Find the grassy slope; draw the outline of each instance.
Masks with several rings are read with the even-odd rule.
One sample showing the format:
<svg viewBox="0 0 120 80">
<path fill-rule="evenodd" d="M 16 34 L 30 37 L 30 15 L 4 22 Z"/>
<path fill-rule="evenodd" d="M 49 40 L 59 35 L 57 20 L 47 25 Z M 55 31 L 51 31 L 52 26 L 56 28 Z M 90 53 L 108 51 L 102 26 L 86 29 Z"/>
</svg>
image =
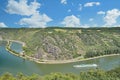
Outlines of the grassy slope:
<svg viewBox="0 0 120 80">
<path fill-rule="evenodd" d="M 110 50 L 115 49 L 120 50 L 120 28 L 92 28 L 84 29 L 60 28 L 54 28 L 36 29 L 26 29 L 23 28 L 19 29 L 0 29 L 0 38 L 4 39 L 17 40 L 22 41 L 26 43 L 26 47 L 24 47 L 26 55 L 32 56 L 39 59 L 48 60 L 56 60 L 71 59 L 80 56 L 80 55 L 83 56 L 88 52 L 105 52 L 105 50 Z"/>
</svg>

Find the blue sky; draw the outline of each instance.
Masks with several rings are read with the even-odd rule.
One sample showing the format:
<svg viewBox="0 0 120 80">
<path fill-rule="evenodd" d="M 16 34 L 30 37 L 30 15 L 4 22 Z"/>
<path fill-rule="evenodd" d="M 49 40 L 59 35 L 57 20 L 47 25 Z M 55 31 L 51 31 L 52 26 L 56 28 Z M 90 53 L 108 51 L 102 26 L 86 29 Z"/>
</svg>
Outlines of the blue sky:
<svg viewBox="0 0 120 80">
<path fill-rule="evenodd" d="M 68 27 L 85 27 L 83 28 L 92 27 L 113 27 L 120 26 L 120 0 L 0 0 L 0 27 L 14 27 L 12 28 L 29 27 L 36 28 L 40 27 L 42 28 L 51 26 Z"/>
</svg>

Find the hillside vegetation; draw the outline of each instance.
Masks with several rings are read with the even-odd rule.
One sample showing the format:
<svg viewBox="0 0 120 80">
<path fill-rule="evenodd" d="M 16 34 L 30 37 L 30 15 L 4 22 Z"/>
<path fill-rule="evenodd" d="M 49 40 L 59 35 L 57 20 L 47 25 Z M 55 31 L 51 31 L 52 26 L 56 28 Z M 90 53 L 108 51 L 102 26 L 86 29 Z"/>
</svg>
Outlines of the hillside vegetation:
<svg viewBox="0 0 120 80">
<path fill-rule="evenodd" d="M 120 29 L 119 27 L 117 28 L 89 28 L 85 29 L 79 28 L 46 28 L 42 29 L 36 28 L 37 29 L 29 28 L 25 28 L 15 29 L 5 28 L 7 29 L 1 28 L 0 31 L 0 39 L 3 40 L 16 40 L 21 41 L 26 43 L 26 46 L 24 47 L 23 48 L 25 52 L 25 54 L 38 59 L 43 60 L 67 60 L 79 57 L 82 58 L 84 57 L 85 58 L 97 56 L 109 54 L 119 54 L 120 52 Z"/>
<path fill-rule="evenodd" d="M 39 76 L 41 75 L 34 74 L 30 76 L 24 75 L 21 73 L 20 73 L 15 76 L 11 75 L 13 74 L 7 73 L 0 76 L 0 80 L 120 80 L 120 75 L 119 77 L 120 73 L 120 68 L 116 68 L 116 69 L 109 71 L 105 71 L 97 69 L 95 70 L 91 70 L 87 72 L 82 72 L 78 75 L 77 75 L 70 73 L 65 74 L 61 73 L 53 73 L 43 76 Z"/>
</svg>

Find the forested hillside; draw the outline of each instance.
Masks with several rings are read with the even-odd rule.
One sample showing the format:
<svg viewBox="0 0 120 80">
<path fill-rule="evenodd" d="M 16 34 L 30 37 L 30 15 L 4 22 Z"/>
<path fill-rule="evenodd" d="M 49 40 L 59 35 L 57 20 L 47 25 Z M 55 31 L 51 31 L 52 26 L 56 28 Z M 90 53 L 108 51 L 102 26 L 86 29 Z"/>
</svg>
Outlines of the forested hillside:
<svg viewBox="0 0 120 80">
<path fill-rule="evenodd" d="M 0 80 L 120 80 L 120 75 L 119 77 L 120 73 L 120 68 L 116 68 L 116 69 L 110 71 L 106 71 L 106 72 L 102 70 L 97 69 L 95 70 L 91 70 L 87 72 L 82 72 L 78 75 L 77 75 L 70 73 L 65 74 L 61 73 L 53 73 L 43 76 L 39 76 L 41 75 L 34 74 L 30 76 L 25 75 L 21 73 L 20 73 L 15 76 L 11 75 L 13 74 L 7 73 L 5 74 L 0 76 Z"/>
<path fill-rule="evenodd" d="M 25 28 L 15 29 L 5 28 L 7 29 L 1 28 L 0 31 L 0 39 L 3 40 L 16 40 L 21 41 L 26 43 L 26 46 L 24 47 L 23 48 L 25 52 L 25 54 L 38 59 L 43 60 L 65 60 L 72 59 L 78 57 L 85 58 L 97 56 L 109 54 L 119 54 L 120 52 L 120 29 L 119 27 L 117 28 L 89 28 L 85 29 L 79 28 L 46 28 L 42 29 L 36 28 L 37 29 L 29 28 Z"/>
</svg>

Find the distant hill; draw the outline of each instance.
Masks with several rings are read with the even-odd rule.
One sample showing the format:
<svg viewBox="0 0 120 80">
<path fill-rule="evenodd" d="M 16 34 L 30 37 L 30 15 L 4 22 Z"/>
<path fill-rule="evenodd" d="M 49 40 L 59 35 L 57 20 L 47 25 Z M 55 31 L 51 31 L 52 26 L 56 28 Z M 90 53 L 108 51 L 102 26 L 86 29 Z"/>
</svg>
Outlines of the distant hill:
<svg viewBox="0 0 120 80">
<path fill-rule="evenodd" d="M 118 27 L 116 28 L 85 28 L 87 29 L 81 28 L 46 28 L 42 29 L 38 28 L 22 28 L 18 29 L 8 28 L 1 28 L 0 31 L 0 40 L 5 39 L 22 41 L 26 43 L 26 46 L 24 47 L 23 48 L 26 54 L 30 56 L 34 57 L 41 60 L 66 60 L 76 58 L 81 56 L 86 58 L 88 57 L 92 57 L 101 55 L 112 54 L 116 54 L 120 53 L 120 28 Z"/>
</svg>

